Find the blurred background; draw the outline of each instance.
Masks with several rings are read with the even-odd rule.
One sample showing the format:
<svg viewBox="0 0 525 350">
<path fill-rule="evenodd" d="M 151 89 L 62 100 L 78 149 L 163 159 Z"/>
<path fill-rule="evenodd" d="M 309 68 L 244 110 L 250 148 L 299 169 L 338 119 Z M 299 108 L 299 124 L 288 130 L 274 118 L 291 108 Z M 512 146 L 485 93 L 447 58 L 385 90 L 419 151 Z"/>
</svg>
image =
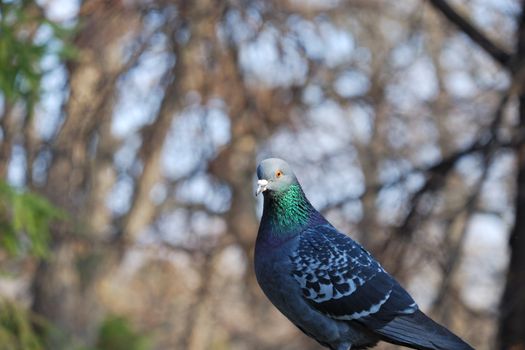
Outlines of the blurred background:
<svg viewBox="0 0 525 350">
<path fill-rule="evenodd" d="M 383 0 L 205 0 L 183 1 L 153 0 L 2 0 L 0 10 L 0 349 L 74 349 L 109 350 L 186 349 L 190 350 L 267 349 L 320 349 L 319 345 L 303 335 L 272 307 L 257 286 L 251 262 L 262 202 L 254 196 L 256 162 L 275 155 L 290 161 L 312 203 L 338 228 L 361 242 L 407 287 L 423 310 L 480 349 L 525 349 L 525 69 L 525 4 L 516 0 L 410 0 L 399 2 Z M 378 349 L 396 349 L 383 343 Z"/>
</svg>

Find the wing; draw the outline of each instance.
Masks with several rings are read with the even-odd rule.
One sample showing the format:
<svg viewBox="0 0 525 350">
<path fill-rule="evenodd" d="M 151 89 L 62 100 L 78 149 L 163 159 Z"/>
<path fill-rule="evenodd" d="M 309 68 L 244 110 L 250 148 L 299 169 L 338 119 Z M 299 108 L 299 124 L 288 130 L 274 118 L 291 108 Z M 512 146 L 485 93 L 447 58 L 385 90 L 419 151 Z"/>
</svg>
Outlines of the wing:
<svg viewBox="0 0 525 350">
<path fill-rule="evenodd" d="M 334 319 L 358 321 L 370 328 L 379 329 L 399 315 L 412 314 L 418 309 L 417 305 L 407 292 L 398 284 L 364 248 L 347 236 L 339 232 L 330 225 L 321 225 L 309 229 L 303 232 L 297 249 L 290 258 L 294 267 L 292 274 L 301 287 L 303 296 L 312 307 Z"/>
</svg>

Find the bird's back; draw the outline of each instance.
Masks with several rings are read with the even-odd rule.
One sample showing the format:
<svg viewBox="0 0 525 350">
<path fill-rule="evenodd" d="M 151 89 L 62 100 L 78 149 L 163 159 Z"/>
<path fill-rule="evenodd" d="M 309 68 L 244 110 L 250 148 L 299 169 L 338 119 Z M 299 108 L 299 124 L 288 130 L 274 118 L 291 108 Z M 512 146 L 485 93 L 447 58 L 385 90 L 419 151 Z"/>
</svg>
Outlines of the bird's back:
<svg viewBox="0 0 525 350">
<path fill-rule="evenodd" d="M 328 223 L 309 228 L 301 233 L 297 247 L 291 256 L 293 267 L 292 273 L 296 282 L 300 285 L 303 298 L 307 300 L 309 305 L 320 313 L 337 320 L 344 321 L 358 329 L 375 334 L 379 339 L 417 349 L 439 349 L 460 350 L 472 348 L 452 333 L 423 314 L 410 296 L 393 277 L 389 275 L 373 257 L 360 245 L 349 237 L 341 233 Z"/>
</svg>

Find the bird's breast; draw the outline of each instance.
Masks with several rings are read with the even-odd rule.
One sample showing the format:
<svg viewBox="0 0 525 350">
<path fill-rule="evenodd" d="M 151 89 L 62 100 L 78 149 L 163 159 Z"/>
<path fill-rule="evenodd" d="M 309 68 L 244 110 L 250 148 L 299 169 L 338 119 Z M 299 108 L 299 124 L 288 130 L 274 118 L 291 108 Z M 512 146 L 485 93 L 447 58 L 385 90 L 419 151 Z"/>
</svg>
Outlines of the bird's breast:
<svg viewBox="0 0 525 350">
<path fill-rule="evenodd" d="M 265 293 L 270 299 L 275 298 L 282 288 L 285 287 L 290 288 L 290 283 L 294 282 L 292 279 L 292 266 L 290 256 L 290 250 L 286 247 L 268 247 L 263 244 L 256 244 L 254 258 L 254 264 L 257 281 Z"/>
</svg>

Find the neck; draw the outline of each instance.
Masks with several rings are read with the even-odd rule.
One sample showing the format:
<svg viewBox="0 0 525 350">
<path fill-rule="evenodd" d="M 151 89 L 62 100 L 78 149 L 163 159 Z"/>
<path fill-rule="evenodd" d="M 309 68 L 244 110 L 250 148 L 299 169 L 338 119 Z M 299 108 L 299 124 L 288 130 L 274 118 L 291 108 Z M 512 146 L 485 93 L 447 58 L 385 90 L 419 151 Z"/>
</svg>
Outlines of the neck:
<svg viewBox="0 0 525 350">
<path fill-rule="evenodd" d="M 285 192 L 281 193 L 266 194 L 264 198 L 264 206 L 259 233 L 264 235 L 261 239 L 278 242 L 285 241 L 293 237 L 303 231 L 306 226 L 313 220 L 318 219 L 320 215 L 309 202 L 301 188 L 298 184 L 292 184 Z"/>
</svg>

